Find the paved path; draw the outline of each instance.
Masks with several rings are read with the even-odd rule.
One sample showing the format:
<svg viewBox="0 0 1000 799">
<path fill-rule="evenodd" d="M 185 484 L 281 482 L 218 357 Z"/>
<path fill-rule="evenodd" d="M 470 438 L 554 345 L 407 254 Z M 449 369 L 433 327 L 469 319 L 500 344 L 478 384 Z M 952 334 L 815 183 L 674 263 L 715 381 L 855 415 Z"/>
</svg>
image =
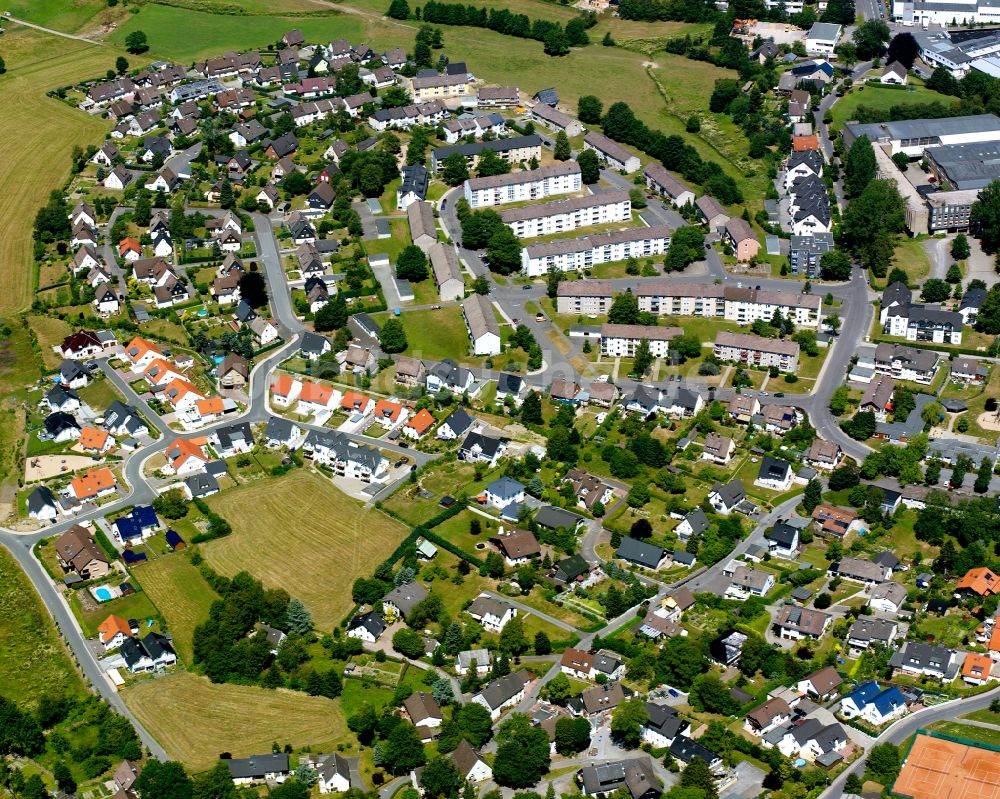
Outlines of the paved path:
<svg viewBox="0 0 1000 799">
<path fill-rule="evenodd" d="M 952 721 L 960 713 L 967 713 L 989 707 L 990 703 L 1000 696 L 1000 686 L 990 691 L 972 697 L 954 700 L 920 710 L 901 719 L 882 732 L 875 741 L 876 745 L 888 742 L 898 746 L 920 728 L 926 727 L 938 721 L 947 720 Z M 842 772 L 827 789 L 820 794 L 819 799 L 839 799 L 844 793 L 844 784 L 849 774 L 861 775 L 865 759 L 861 758 Z"/>
<path fill-rule="evenodd" d="M 42 26 L 5 14 L 0 20 L 4 19 L 7 21 L 48 33 L 55 36 L 78 41 L 93 45 L 106 46 L 105 43 L 98 41 L 79 35 L 75 35 Z"/>
</svg>

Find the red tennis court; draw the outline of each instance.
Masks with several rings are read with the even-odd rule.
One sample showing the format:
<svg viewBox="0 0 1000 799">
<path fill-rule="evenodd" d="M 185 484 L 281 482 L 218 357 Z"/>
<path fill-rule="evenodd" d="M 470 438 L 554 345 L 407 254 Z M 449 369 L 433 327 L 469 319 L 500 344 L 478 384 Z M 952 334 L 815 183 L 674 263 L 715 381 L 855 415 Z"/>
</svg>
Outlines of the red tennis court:
<svg viewBox="0 0 1000 799">
<path fill-rule="evenodd" d="M 894 792 L 917 799 L 1000 799 L 1000 753 L 980 748 L 931 737 L 922 734 L 917 736 L 894 786 Z"/>
</svg>

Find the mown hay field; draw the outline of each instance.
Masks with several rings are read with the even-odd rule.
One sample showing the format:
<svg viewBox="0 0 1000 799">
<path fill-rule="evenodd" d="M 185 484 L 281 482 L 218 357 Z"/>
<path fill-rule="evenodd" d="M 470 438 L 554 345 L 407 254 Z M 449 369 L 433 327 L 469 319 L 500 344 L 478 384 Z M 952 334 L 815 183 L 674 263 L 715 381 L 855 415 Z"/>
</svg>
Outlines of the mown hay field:
<svg viewBox="0 0 1000 799">
<path fill-rule="evenodd" d="M 192 645 L 194 628 L 207 619 L 210 607 L 217 596 L 196 568 L 184 554 L 175 553 L 155 558 L 135 572 L 141 586 L 166 621 L 167 627 L 172 634 L 175 648 L 181 659 L 190 664 L 193 656 Z"/>
<path fill-rule="evenodd" d="M 216 763 L 220 753 L 229 752 L 236 758 L 271 751 L 272 742 L 288 743 L 297 748 L 312 744 L 314 751 L 332 751 L 333 746 L 347 739 L 347 731 L 339 701 L 283 689 L 273 690 L 250 686 L 211 683 L 207 678 L 183 671 L 158 679 L 141 681 L 125 689 L 121 694 L 129 708 L 172 757 L 178 759 L 194 772 L 204 771 Z"/>
<path fill-rule="evenodd" d="M 409 531 L 401 524 L 376 509 L 365 510 L 361 503 L 346 496 L 318 473 L 299 468 L 283 477 L 257 482 L 210 497 L 207 504 L 232 524 L 233 534 L 202 545 L 202 553 L 212 567 L 228 577 L 244 570 L 261 580 L 266 587 L 280 587 L 306 604 L 318 629 L 326 631 L 337 625 L 352 606 L 351 585 L 358 576 L 368 576 L 396 547 Z"/>
</svg>

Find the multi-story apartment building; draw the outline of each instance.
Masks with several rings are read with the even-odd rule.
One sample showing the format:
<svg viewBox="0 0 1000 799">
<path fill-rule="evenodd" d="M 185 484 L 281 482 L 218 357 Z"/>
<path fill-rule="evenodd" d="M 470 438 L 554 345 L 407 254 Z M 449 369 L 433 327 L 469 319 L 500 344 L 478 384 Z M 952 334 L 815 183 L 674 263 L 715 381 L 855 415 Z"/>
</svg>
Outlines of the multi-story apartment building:
<svg viewBox="0 0 1000 799">
<path fill-rule="evenodd" d="M 601 329 L 601 354 L 610 357 L 634 357 L 642 341 L 648 342 L 651 354 L 657 358 L 666 357 L 670 341 L 684 332 L 680 327 L 662 327 L 638 325 L 604 324 Z"/>
<path fill-rule="evenodd" d="M 613 299 L 613 291 L 611 283 L 607 281 L 581 280 L 567 280 L 559 282 L 557 292 L 556 305 L 558 314 L 597 315 L 603 315 L 608 313 Z"/>
<path fill-rule="evenodd" d="M 776 310 L 799 327 L 819 328 L 822 297 L 792 292 L 763 290 L 711 284 L 687 283 L 660 280 L 645 282 L 636 289 L 639 310 L 661 315 L 719 318 L 748 325 L 758 320 L 770 322 Z"/>
<path fill-rule="evenodd" d="M 669 247 L 672 230 L 665 226 L 626 229 L 572 239 L 565 239 L 529 245 L 522 249 L 522 270 L 529 276 L 543 276 L 553 269 L 564 272 L 587 269 L 597 264 L 662 255 Z"/>
<path fill-rule="evenodd" d="M 472 208 L 490 207 L 507 203 L 539 200 L 555 195 L 566 194 L 580 191 L 582 187 L 580 167 L 574 160 L 558 162 L 533 170 L 513 172 L 508 174 L 477 178 L 472 178 L 466 181 L 463 189 L 465 198 Z"/>
<path fill-rule="evenodd" d="M 582 227 L 610 223 L 631 221 L 631 205 L 629 194 L 624 191 L 611 191 L 598 194 L 511 209 L 501 213 L 501 218 L 519 238 L 527 238 L 570 231 Z"/>
<path fill-rule="evenodd" d="M 714 355 L 721 360 L 743 363 L 763 367 L 776 366 L 780 371 L 794 372 L 798 369 L 799 347 L 797 343 L 785 340 L 764 338 L 750 334 L 734 333 L 724 331 L 717 334 L 714 347 Z"/>
</svg>

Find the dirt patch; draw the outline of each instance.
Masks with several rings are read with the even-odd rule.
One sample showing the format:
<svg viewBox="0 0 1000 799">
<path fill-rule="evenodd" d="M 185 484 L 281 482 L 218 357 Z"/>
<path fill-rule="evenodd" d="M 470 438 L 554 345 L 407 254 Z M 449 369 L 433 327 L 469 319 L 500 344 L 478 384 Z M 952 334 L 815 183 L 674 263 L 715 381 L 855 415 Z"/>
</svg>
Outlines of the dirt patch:
<svg viewBox="0 0 1000 799">
<path fill-rule="evenodd" d="M 996 412 L 983 412 L 978 416 L 977 421 L 980 427 L 987 430 L 1000 432 L 1000 421 Z"/>
<path fill-rule="evenodd" d="M 93 466 L 101 462 L 88 456 L 62 455 L 46 455 L 27 459 L 25 465 L 25 482 L 27 483 L 43 480 Z"/>
</svg>

